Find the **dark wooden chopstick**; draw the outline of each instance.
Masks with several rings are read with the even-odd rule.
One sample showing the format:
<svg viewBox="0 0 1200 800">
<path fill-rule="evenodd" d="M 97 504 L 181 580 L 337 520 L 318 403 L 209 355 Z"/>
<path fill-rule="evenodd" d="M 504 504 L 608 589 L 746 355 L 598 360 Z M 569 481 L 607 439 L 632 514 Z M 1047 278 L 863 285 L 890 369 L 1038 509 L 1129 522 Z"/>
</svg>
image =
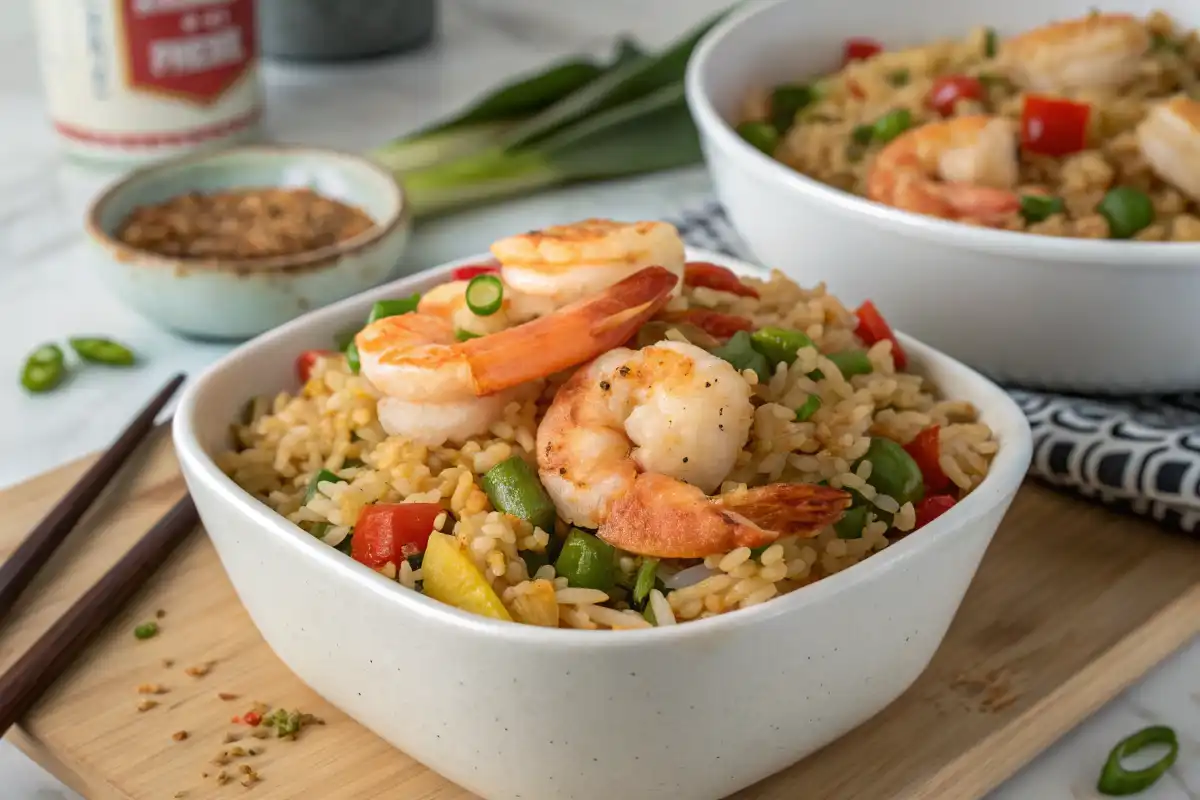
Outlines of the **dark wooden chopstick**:
<svg viewBox="0 0 1200 800">
<path fill-rule="evenodd" d="M 0 737 L 27 712 L 74 661 L 89 643 L 121 610 L 124 605 L 144 584 L 159 566 L 199 523 L 198 515 L 190 496 L 185 496 L 123 557 L 90 589 L 0 677 Z"/>
<path fill-rule="evenodd" d="M 12 610 L 16 600 L 105 488 L 118 470 L 155 426 L 154 420 L 182 384 L 186 376 L 182 372 L 170 380 L 128 426 L 114 443 L 86 472 L 0 566 L 0 624 Z"/>
</svg>

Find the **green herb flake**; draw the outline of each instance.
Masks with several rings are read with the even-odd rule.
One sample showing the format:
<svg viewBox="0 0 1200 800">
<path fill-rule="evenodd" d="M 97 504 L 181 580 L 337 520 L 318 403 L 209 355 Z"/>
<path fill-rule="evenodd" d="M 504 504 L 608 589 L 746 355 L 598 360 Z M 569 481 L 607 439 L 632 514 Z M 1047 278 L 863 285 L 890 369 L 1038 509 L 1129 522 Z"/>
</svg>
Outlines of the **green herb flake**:
<svg viewBox="0 0 1200 800">
<path fill-rule="evenodd" d="M 152 638 L 158 634 L 159 627 L 156 621 L 149 621 L 135 627 L 134 632 L 135 637 L 140 640 L 146 640 Z"/>
</svg>

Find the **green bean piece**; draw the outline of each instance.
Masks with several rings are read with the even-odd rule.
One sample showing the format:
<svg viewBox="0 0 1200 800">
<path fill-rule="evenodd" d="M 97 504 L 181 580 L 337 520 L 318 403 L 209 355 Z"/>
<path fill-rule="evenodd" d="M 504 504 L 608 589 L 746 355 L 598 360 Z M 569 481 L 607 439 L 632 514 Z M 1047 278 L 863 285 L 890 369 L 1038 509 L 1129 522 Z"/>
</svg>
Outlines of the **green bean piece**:
<svg viewBox="0 0 1200 800">
<path fill-rule="evenodd" d="M 367 320 L 367 325 L 383 318 L 397 316 L 412 312 L 417 309 L 421 296 L 418 292 L 408 297 L 396 299 L 379 301 L 374 304 Z"/>
<path fill-rule="evenodd" d="M 1165 726 L 1149 726 L 1120 741 L 1110 753 L 1098 780 L 1097 789 L 1100 793 L 1109 796 L 1123 796 L 1141 793 L 1155 783 L 1176 761 L 1179 748 L 1177 735 L 1172 728 Z M 1122 763 L 1122 759 L 1155 744 L 1167 746 L 1167 752 L 1156 762 L 1140 770 L 1127 770 Z"/>
<path fill-rule="evenodd" d="M 754 348 L 750 334 L 745 331 L 738 331 L 726 344 L 713 350 L 713 354 L 727 361 L 739 371 L 750 369 L 756 373 L 760 381 L 765 383 L 773 375 L 773 370 L 766 357 Z"/>
<path fill-rule="evenodd" d="M 1044 195 L 1021 195 L 1020 200 L 1020 211 L 1024 219 L 1028 222 L 1041 222 L 1053 215 L 1062 212 L 1065 206 L 1063 200 L 1057 197 Z"/>
<path fill-rule="evenodd" d="M 998 52 L 998 37 L 996 32 L 993 28 L 988 28 L 985 33 L 984 42 L 984 55 L 988 58 L 994 58 Z"/>
<path fill-rule="evenodd" d="M 770 99 L 770 120 L 776 131 L 782 134 L 787 132 L 795 123 L 796 115 L 815 100 L 818 95 L 810 86 L 802 84 L 780 85 L 772 91 Z"/>
<path fill-rule="evenodd" d="M 1111 239 L 1129 239 L 1155 222 L 1155 211 L 1151 200 L 1146 194 L 1132 187 L 1120 186 L 1108 191 L 1097 206 L 1097 211 L 1108 220 Z"/>
<path fill-rule="evenodd" d="M 47 392 L 58 386 L 66 376 L 65 359 L 62 349 L 56 344 L 46 344 L 39 347 L 28 356 L 24 364 L 21 375 L 21 385 L 30 392 L 39 393 Z"/>
<path fill-rule="evenodd" d="M 491 468 L 481 479 L 482 487 L 496 510 L 527 521 L 546 532 L 553 532 L 557 511 L 535 472 L 521 456 L 513 456 Z"/>
<path fill-rule="evenodd" d="M 907 502 L 918 503 L 924 496 L 924 480 L 920 468 L 912 457 L 898 443 L 884 437 L 872 437 L 869 447 L 863 459 L 872 463 L 871 474 L 866 481 L 880 493 L 891 497 L 901 505 Z"/>
<path fill-rule="evenodd" d="M 331 482 L 336 483 L 345 482 L 345 479 L 326 469 L 320 469 L 313 477 L 306 488 L 305 499 L 306 504 L 315 497 L 318 491 L 318 484 L 324 482 Z"/>
<path fill-rule="evenodd" d="M 912 113 L 906 108 L 899 108 L 885 114 L 876 121 L 873 127 L 873 141 L 880 143 L 888 143 L 912 127 Z"/>
<path fill-rule="evenodd" d="M 773 366 L 781 362 L 790 366 L 795 360 L 800 349 L 813 346 L 812 340 L 804 333 L 799 331 L 769 326 L 760 329 L 751 334 L 751 344 L 753 348 L 766 357 L 769 365 Z"/>
<path fill-rule="evenodd" d="M 654 588 L 659 559 L 645 558 L 639 566 L 631 596 L 631 605 L 636 609 L 642 608 L 648 599 L 650 591 Z"/>
<path fill-rule="evenodd" d="M 809 420 L 812 416 L 822 405 L 821 399 L 816 394 L 809 394 L 804 403 L 795 410 L 795 421 L 802 422 Z"/>
<path fill-rule="evenodd" d="M 615 551 L 612 546 L 593 535 L 574 527 L 569 534 L 555 563 L 556 572 L 558 576 L 567 578 L 569 586 L 596 589 L 607 592 L 611 591 L 615 584 Z"/>
<path fill-rule="evenodd" d="M 779 132 L 769 123 L 758 121 L 747 121 L 738 125 L 736 131 L 743 139 L 768 156 L 773 154 L 780 140 Z"/>
<path fill-rule="evenodd" d="M 68 340 L 70 345 L 82 360 L 92 363 L 117 366 L 129 366 L 135 363 L 136 357 L 132 350 L 125 346 L 110 339 L 99 337 L 75 337 Z"/>
<path fill-rule="evenodd" d="M 842 518 L 833 524 L 837 538 L 847 540 L 861 538 L 866 522 L 867 507 L 863 506 L 856 506 L 846 510 Z"/>
<path fill-rule="evenodd" d="M 908 84 L 910 80 L 910 70 L 901 68 L 888 74 L 887 80 L 890 85 L 897 88 L 902 87 Z"/>
<path fill-rule="evenodd" d="M 159 631 L 159 627 L 156 621 L 150 621 L 139 625 L 134 628 L 134 634 L 137 639 L 142 640 L 146 640 L 154 637 Z"/>
<path fill-rule="evenodd" d="M 838 353 L 829 354 L 825 356 L 838 367 L 842 374 L 847 379 L 855 375 L 869 374 L 874 370 L 865 350 L 849 350 Z"/>
</svg>

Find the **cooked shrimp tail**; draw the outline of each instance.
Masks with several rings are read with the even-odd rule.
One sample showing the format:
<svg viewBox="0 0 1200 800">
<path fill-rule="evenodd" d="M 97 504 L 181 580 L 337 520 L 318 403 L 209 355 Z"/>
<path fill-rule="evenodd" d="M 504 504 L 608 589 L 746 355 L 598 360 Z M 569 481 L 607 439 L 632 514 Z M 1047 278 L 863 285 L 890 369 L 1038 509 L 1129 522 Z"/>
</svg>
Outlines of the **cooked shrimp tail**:
<svg viewBox="0 0 1200 800">
<path fill-rule="evenodd" d="M 643 269 L 594 296 L 565 306 L 554 313 L 513 328 L 463 343 L 462 349 L 468 361 L 478 396 L 483 396 L 551 374 L 586 361 L 598 354 L 619 346 L 626 341 L 667 302 L 678 280 L 678 276 L 664 268 L 655 266 Z"/>
<path fill-rule="evenodd" d="M 849 494 L 841 490 L 808 484 L 779 484 L 739 493 L 728 499 L 710 499 L 698 488 L 661 474 L 647 473 L 638 476 L 628 492 L 615 502 L 607 519 L 598 531 L 598 536 L 613 546 L 632 553 L 657 558 L 699 558 L 743 547 L 753 548 L 768 545 L 784 534 L 811 536 L 839 519 L 850 502 Z"/>
<path fill-rule="evenodd" d="M 1008 66 L 1009 76 L 1022 88 L 1036 91 L 1057 92 L 1120 87 L 1136 77 L 1140 60 L 1152 43 L 1145 24 L 1129 13 L 1093 13 L 1080 18 L 1052 23 L 1009 39 L 1002 45 L 1001 56 Z"/>
</svg>

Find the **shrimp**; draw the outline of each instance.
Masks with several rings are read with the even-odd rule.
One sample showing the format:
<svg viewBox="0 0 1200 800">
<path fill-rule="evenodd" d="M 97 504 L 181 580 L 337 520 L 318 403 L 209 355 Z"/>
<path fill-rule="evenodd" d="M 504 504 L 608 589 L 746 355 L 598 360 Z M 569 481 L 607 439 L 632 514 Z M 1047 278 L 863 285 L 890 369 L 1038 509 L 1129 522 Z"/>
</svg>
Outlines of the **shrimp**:
<svg viewBox="0 0 1200 800">
<path fill-rule="evenodd" d="M 1059 92 L 1086 89 L 1119 88 L 1136 77 L 1140 61 L 1151 45 L 1151 38 L 1143 23 L 1129 13 L 1090 14 L 1081 18 L 1053 23 L 1009 39 L 1002 44 L 1000 55 L 1012 79 L 1020 88 L 1043 92 Z"/>
<path fill-rule="evenodd" d="M 706 496 L 716 490 L 735 464 L 750 431 L 754 411 L 750 386 L 731 364 L 692 344 L 668 340 L 638 351 L 621 348 L 611 350 L 575 373 L 559 390 L 538 429 L 537 455 L 540 478 L 563 520 L 597 530 L 601 539 L 629 552 L 663 558 L 689 558 L 769 543 L 785 533 L 813 534 L 839 517 L 850 497 L 840 490 L 804 484 L 780 484 L 713 499 Z"/>
<path fill-rule="evenodd" d="M 1137 128 L 1136 133 L 1141 152 L 1155 174 L 1200 203 L 1200 103 L 1183 95 L 1179 95 L 1153 108 Z"/>
<path fill-rule="evenodd" d="M 554 226 L 499 240 L 492 245 L 491 252 L 500 263 L 503 281 L 528 301 L 538 298 L 555 307 L 596 293 L 647 266 L 660 266 L 681 278 L 672 296 L 681 292 L 685 258 L 684 244 L 673 225 L 656 221 L 625 223 L 602 219 L 589 219 L 568 225 Z"/>
<path fill-rule="evenodd" d="M 671 271 L 649 266 L 592 297 L 572 303 L 551 314 L 511 328 L 461 342 L 456 339 L 454 324 L 443 316 L 419 311 L 377 320 L 355 335 L 363 375 L 384 396 L 378 403 L 378 417 L 386 432 L 431 446 L 462 441 L 486 431 L 501 415 L 517 387 L 587 361 L 627 340 L 666 303 L 679 279 Z"/>
<path fill-rule="evenodd" d="M 978 114 L 932 122 L 902 134 L 882 149 L 873 163 L 867 178 L 867 194 L 870 199 L 908 211 L 946 219 L 978 222 L 985 225 L 1001 225 L 1020 208 L 1020 198 L 1014 190 L 1018 176 L 1015 130 L 1009 120 Z"/>
</svg>

